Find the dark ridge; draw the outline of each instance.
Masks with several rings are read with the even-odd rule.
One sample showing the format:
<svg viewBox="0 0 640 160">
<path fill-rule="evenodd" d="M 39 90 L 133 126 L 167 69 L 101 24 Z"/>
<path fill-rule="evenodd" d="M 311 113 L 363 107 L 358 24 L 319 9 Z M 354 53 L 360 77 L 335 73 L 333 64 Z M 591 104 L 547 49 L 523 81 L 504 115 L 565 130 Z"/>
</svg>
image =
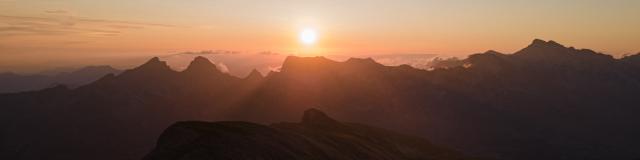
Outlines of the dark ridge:
<svg viewBox="0 0 640 160">
<path fill-rule="evenodd" d="M 354 124 L 344 125 L 332 119 L 317 109 L 306 110 L 303 120 L 308 118 L 315 123 L 322 121 L 327 127 L 317 128 L 318 126 L 301 123 L 279 123 L 266 126 L 248 122 L 228 121 L 210 123 L 193 121 L 175 123 L 165 130 L 157 141 L 157 146 L 142 159 L 146 160 L 179 160 L 212 159 L 232 159 L 241 160 L 248 159 L 342 159 L 387 159 L 402 160 L 423 159 L 456 160 L 470 159 L 455 151 L 436 146 L 426 140 L 360 124 Z M 325 123 L 328 119 L 332 123 Z"/>
</svg>

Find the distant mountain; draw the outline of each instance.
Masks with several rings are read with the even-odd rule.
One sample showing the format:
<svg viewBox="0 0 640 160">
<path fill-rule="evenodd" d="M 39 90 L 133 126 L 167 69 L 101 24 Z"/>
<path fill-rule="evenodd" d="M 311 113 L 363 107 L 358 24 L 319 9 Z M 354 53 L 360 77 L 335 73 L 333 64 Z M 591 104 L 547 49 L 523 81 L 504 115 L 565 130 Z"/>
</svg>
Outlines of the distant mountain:
<svg viewBox="0 0 640 160">
<path fill-rule="evenodd" d="M 145 156 L 144 160 L 175 160 L 210 159 L 329 159 L 335 160 L 344 159 L 391 159 L 395 160 L 410 159 L 459 160 L 466 159 L 460 153 L 440 147 L 435 146 L 424 139 L 395 133 L 387 130 L 354 123 L 343 123 L 332 119 L 319 110 L 310 109 L 305 112 L 301 123 L 277 123 L 267 126 L 248 122 L 232 121 L 208 123 L 195 121 L 179 122 L 167 128 L 160 137 L 154 150 Z"/>
<path fill-rule="evenodd" d="M 366 124 L 426 138 L 439 146 L 445 146 L 469 155 L 502 159 L 627 159 L 640 158 L 639 118 L 640 64 L 637 54 L 619 59 L 589 50 L 567 47 L 552 41 L 534 40 L 531 45 L 513 54 L 505 54 L 493 51 L 471 55 L 467 59 L 457 60 L 429 71 L 414 68 L 408 65 L 384 66 L 371 59 L 354 58 L 339 62 L 320 57 L 287 57 L 279 72 L 272 72 L 265 76 L 253 73 L 243 79 L 220 71 L 206 58 L 195 58 L 184 72 L 171 70 L 166 63 L 155 58 L 140 66 L 117 75 L 109 74 L 92 83 L 75 88 L 59 86 L 38 91 L 9 94 L 0 94 L 0 159 L 133 159 L 143 157 L 152 147 L 159 134 L 176 121 L 210 121 L 233 120 L 266 123 L 293 121 L 307 108 L 318 108 L 344 121 Z"/>
<path fill-rule="evenodd" d="M 52 74 L 45 73 L 41 74 L 27 75 L 23 75 L 7 72 L 9 73 L 0 73 L 0 93 L 7 93 L 29 91 L 42 89 L 52 87 L 56 85 L 65 85 L 71 87 L 75 87 L 88 84 L 98 79 L 107 74 L 111 74 L 112 73 L 116 74 L 122 71 L 113 68 L 109 66 L 88 66 L 77 70 L 72 72 L 64 72 Z"/>
</svg>

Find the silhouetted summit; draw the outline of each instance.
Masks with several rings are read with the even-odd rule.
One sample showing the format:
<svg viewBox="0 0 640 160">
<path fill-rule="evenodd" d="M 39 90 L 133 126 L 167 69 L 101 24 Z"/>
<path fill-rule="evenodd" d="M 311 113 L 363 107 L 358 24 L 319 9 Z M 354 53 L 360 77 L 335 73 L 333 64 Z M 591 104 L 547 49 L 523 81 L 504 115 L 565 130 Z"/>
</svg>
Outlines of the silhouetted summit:
<svg viewBox="0 0 640 160">
<path fill-rule="evenodd" d="M 165 61 L 161 61 L 158 57 L 154 57 L 152 58 L 142 65 L 132 70 L 145 70 L 149 71 L 166 70 L 171 70 L 170 68 Z"/>
<path fill-rule="evenodd" d="M 359 159 L 392 159 L 396 160 L 409 159 L 458 160 L 466 159 L 461 154 L 451 150 L 438 147 L 425 140 L 359 124 L 340 123 L 332 119 L 319 110 L 314 109 L 305 111 L 303 123 L 278 123 L 268 126 L 245 122 L 179 122 L 166 129 L 158 141 L 156 148 L 143 159 L 148 160 L 177 160 L 206 159 L 271 159 L 275 160 L 282 159 L 332 159 L 336 160 Z M 324 127 L 320 128 L 317 123 L 321 123 L 329 128 Z M 330 123 L 324 122 L 331 119 Z"/>
<path fill-rule="evenodd" d="M 219 71 L 214 64 L 204 57 L 199 56 L 194 58 L 194 59 L 187 68 L 183 72 L 183 73 L 190 74 L 194 74 L 202 76 L 205 75 L 221 74 L 222 72 Z"/>
</svg>

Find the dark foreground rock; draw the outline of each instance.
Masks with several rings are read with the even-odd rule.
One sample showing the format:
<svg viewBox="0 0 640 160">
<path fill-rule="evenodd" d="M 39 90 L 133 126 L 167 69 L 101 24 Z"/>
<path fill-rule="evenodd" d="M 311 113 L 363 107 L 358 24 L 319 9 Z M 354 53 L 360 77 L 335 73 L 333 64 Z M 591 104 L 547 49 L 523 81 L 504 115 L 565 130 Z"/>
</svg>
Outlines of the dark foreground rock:
<svg viewBox="0 0 640 160">
<path fill-rule="evenodd" d="M 169 127 L 161 136 L 155 149 L 143 159 L 150 160 L 178 160 L 213 159 L 357 159 L 441 159 L 445 160 L 456 159 L 465 159 L 457 152 L 432 145 L 429 141 L 419 138 L 400 134 L 386 130 L 353 123 L 342 123 L 334 120 L 318 110 L 312 109 L 305 111 L 302 123 L 278 123 L 267 126 L 248 122 L 199 122 L 193 121 L 179 122 Z"/>
</svg>

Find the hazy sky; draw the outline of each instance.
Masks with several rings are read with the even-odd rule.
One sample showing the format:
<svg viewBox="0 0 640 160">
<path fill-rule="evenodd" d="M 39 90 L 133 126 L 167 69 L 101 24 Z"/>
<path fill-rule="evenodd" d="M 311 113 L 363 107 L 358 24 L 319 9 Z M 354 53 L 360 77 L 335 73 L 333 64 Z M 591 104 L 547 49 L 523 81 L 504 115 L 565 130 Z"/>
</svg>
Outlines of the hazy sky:
<svg viewBox="0 0 640 160">
<path fill-rule="evenodd" d="M 588 48 L 618 56 L 624 54 L 640 52 L 640 0 L 535 0 L 452 0 L 442 1 L 420 0 L 413 1 L 365 0 L 334 1 L 330 0 L 309 1 L 225 0 L 0 0 L 0 71 L 12 70 L 24 71 L 55 67 L 101 63 L 108 64 L 116 63 L 120 64 L 137 63 L 134 58 L 146 58 L 152 55 L 163 55 L 187 51 L 214 50 L 230 50 L 244 52 L 256 52 L 267 51 L 290 54 L 314 55 L 335 54 L 339 55 L 429 53 L 445 55 L 462 56 L 491 49 L 508 53 L 524 47 L 535 38 L 555 41 L 580 48 Z M 298 33 L 305 28 L 317 29 L 319 37 L 317 44 L 310 46 L 302 45 L 298 39 Z"/>
</svg>

